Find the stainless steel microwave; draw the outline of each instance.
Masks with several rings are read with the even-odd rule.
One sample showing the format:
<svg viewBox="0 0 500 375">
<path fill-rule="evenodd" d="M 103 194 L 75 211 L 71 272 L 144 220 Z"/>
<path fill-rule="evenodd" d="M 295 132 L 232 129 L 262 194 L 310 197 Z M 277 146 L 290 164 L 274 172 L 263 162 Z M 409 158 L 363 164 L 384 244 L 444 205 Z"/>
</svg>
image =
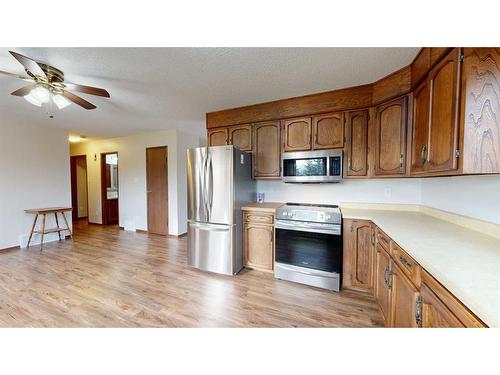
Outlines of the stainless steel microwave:
<svg viewBox="0 0 500 375">
<path fill-rule="evenodd" d="M 338 182 L 342 181 L 342 150 L 327 150 L 323 151 L 288 152 L 282 154 L 282 182 L 305 183 L 315 183 Z"/>
</svg>

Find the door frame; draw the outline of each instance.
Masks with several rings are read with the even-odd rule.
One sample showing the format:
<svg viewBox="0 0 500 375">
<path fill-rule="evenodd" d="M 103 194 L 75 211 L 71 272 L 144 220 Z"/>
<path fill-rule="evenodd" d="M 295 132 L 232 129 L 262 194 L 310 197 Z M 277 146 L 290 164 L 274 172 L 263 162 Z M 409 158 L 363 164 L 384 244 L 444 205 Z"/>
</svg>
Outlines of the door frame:
<svg viewBox="0 0 500 375">
<path fill-rule="evenodd" d="M 72 214 L 72 221 L 79 220 L 78 213 L 78 192 L 77 183 L 76 166 L 76 162 L 79 158 L 83 158 L 85 160 L 86 172 L 86 176 L 85 183 L 87 202 L 86 201 L 87 207 L 87 216 L 80 219 L 86 219 L 88 223 L 89 212 L 88 185 L 88 175 L 87 154 L 81 154 L 79 155 L 70 155 L 70 173 L 71 195 L 71 204 L 73 209 Z M 76 201 L 76 207 L 72 204 Z"/>
<path fill-rule="evenodd" d="M 101 220 L 103 225 L 108 225 L 108 207 L 106 203 L 107 201 L 107 186 L 105 186 L 106 178 L 106 155 L 116 154 L 118 158 L 118 151 L 109 152 L 101 153 L 100 167 L 101 171 Z M 118 215 L 119 213 L 119 208 L 120 194 L 118 191 Z M 118 168 L 118 177 L 120 172 Z"/>
<path fill-rule="evenodd" d="M 165 149 L 166 153 L 166 179 L 167 177 L 166 184 L 166 188 L 167 186 L 166 193 L 167 193 L 166 200 L 167 205 L 166 210 L 167 210 L 166 215 L 167 220 L 166 221 L 166 234 L 168 237 L 169 229 L 169 217 L 168 213 L 169 203 L 168 198 L 169 200 L 169 193 L 168 184 L 169 180 L 168 175 L 168 145 L 162 145 L 164 146 L 146 147 L 145 151 L 146 161 L 146 191 L 147 205 L 146 209 L 147 213 L 147 225 L 148 233 L 150 233 L 149 206 L 149 188 L 148 165 L 148 158 L 147 156 L 148 150 L 159 149 Z"/>
</svg>

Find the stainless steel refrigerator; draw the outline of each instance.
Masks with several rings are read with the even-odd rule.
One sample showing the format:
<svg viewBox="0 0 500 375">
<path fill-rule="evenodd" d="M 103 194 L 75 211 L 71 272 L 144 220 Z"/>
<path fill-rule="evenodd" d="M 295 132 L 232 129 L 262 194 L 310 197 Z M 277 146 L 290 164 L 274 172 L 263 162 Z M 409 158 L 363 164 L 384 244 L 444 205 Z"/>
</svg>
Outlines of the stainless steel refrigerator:
<svg viewBox="0 0 500 375">
<path fill-rule="evenodd" d="M 187 149 L 188 217 L 188 264 L 201 270 L 228 275 L 233 275 L 239 272 L 243 267 L 242 232 L 242 217 L 241 206 L 246 202 L 255 200 L 255 183 L 251 175 L 251 154 L 244 153 L 232 146 L 219 146 Z"/>
</svg>

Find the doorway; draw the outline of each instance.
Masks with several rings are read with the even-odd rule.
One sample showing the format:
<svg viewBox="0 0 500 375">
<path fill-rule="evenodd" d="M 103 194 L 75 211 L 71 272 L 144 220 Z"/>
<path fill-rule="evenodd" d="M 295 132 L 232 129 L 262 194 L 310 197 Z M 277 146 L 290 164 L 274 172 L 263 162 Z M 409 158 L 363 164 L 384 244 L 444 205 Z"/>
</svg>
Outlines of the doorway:
<svg viewBox="0 0 500 375">
<path fill-rule="evenodd" d="M 166 146 L 146 148 L 147 196 L 148 226 L 148 233 L 163 235 L 168 235 L 168 150 Z"/>
<path fill-rule="evenodd" d="M 72 218 L 73 222 L 77 220 L 88 220 L 88 196 L 87 173 L 87 162 L 86 155 L 79 155 L 77 156 L 70 156 L 70 163 L 71 185 L 71 198 L 73 211 L 72 212 Z"/>
<path fill-rule="evenodd" d="M 101 153 L 101 192 L 102 224 L 106 225 L 117 224 L 119 223 L 119 196 L 118 173 L 118 152 Z"/>
</svg>

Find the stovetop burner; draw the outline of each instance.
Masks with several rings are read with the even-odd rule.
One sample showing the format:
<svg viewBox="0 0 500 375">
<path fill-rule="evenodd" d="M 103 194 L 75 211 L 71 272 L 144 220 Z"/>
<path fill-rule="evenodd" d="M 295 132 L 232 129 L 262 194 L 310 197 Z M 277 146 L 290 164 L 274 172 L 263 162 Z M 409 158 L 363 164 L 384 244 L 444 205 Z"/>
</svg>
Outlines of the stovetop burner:
<svg viewBox="0 0 500 375">
<path fill-rule="evenodd" d="M 338 208 L 338 205 L 320 204 L 299 203 L 292 202 L 287 202 L 286 205 L 289 206 L 302 206 L 311 207 L 330 208 Z"/>
</svg>

